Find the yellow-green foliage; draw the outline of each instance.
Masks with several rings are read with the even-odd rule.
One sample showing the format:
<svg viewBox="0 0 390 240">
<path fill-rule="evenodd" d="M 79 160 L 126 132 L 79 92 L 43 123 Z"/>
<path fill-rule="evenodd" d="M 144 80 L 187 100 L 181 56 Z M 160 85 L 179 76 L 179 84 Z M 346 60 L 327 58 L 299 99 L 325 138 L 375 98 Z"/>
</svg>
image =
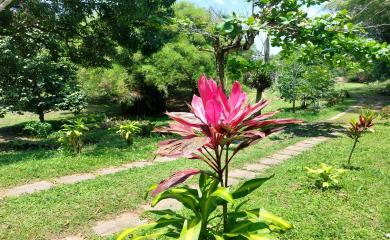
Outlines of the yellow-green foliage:
<svg viewBox="0 0 390 240">
<path fill-rule="evenodd" d="M 125 139 L 128 145 L 134 144 L 133 143 L 133 139 L 135 134 L 139 133 L 141 130 L 141 128 L 139 126 L 139 122 L 137 121 L 129 121 L 124 123 L 119 126 L 119 130 L 116 132 L 119 134 Z"/>
<path fill-rule="evenodd" d="M 80 154 L 82 150 L 84 133 L 89 130 L 89 129 L 83 121 L 83 118 L 79 118 L 77 119 L 68 123 L 70 124 L 64 124 L 62 129 L 60 138 L 58 140 L 63 146 L 64 147 L 72 151 L 76 154 Z"/>
<path fill-rule="evenodd" d="M 315 184 L 318 188 L 327 189 L 332 187 L 336 187 L 340 184 L 337 178 L 341 175 L 340 174 L 344 173 L 347 170 L 341 169 L 335 169 L 334 167 L 321 163 L 319 168 L 315 169 L 309 168 L 310 167 L 305 167 L 306 170 L 309 177 L 315 180 Z"/>
</svg>

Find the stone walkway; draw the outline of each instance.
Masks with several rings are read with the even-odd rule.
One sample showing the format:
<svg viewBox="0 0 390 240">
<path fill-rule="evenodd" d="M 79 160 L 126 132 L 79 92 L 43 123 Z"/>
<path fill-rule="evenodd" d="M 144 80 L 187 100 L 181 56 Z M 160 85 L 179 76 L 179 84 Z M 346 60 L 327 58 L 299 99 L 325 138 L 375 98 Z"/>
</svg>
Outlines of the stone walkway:
<svg viewBox="0 0 390 240">
<path fill-rule="evenodd" d="M 56 186 L 66 184 L 74 184 L 101 176 L 116 173 L 134 168 L 142 168 L 153 164 L 172 161 L 177 159 L 160 157 L 150 161 L 140 161 L 128 163 L 117 167 L 111 167 L 100 169 L 90 173 L 84 173 L 64 176 L 56 178 L 52 180 L 45 180 L 18 186 L 12 188 L 0 190 L 0 199 L 7 197 L 15 197 L 25 194 L 29 194 L 50 189 Z M 328 139 L 327 137 L 312 137 L 292 145 L 254 163 L 248 164 L 241 169 L 236 169 L 230 172 L 229 182 L 232 184 L 238 184 L 242 179 L 253 178 L 265 169 L 289 159 L 303 152 Z M 149 205 L 143 205 L 138 211 L 132 212 L 126 212 L 112 219 L 98 221 L 91 229 L 94 233 L 100 236 L 108 236 L 119 232 L 126 228 L 136 226 L 145 222 L 140 217 L 143 211 L 151 209 Z M 180 202 L 169 200 L 164 200 L 157 205 L 154 209 L 172 209 L 177 210 L 181 208 Z M 332 117 L 327 121 L 333 121 L 341 117 L 345 114 L 361 106 L 361 101 L 358 101 L 358 104 L 349 108 L 344 112 Z M 77 240 L 86 239 L 81 235 L 75 235 L 60 239 L 63 240 Z"/>
<path fill-rule="evenodd" d="M 312 148 L 318 144 L 327 140 L 329 137 L 324 137 L 314 137 L 301 141 L 264 158 L 263 158 L 256 162 L 244 165 L 241 169 L 235 169 L 230 172 L 229 181 L 230 184 L 234 185 L 245 179 L 249 179 L 255 177 L 260 174 L 266 169 L 270 167 L 281 163 Z M 165 209 L 179 210 L 182 206 L 178 201 L 169 199 L 162 201 L 154 208 L 152 208 L 148 205 L 143 205 L 139 209 L 132 212 L 125 212 L 111 219 L 103 220 L 96 222 L 90 231 L 99 236 L 109 236 L 120 232 L 127 228 L 134 227 L 147 222 L 141 218 L 142 213 L 147 210 L 156 209 L 160 210 Z M 63 240 L 82 240 L 87 239 L 80 235 L 76 235 L 63 238 L 56 238 Z"/>
<path fill-rule="evenodd" d="M 65 184 L 74 184 L 79 182 L 96 178 L 97 176 L 101 176 L 116 173 L 134 168 L 139 168 L 151 165 L 156 163 L 160 163 L 172 161 L 177 160 L 174 158 L 158 157 L 152 161 L 140 161 L 128 163 L 117 167 L 113 167 L 103 168 L 90 173 L 83 173 L 59 177 L 52 180 L 44 180 L 18 186 L 7 189 L 0 189 L 0 200 L 6 197 L 14 197 L 19 196 L 25 194 L 29 194 L 50 189 L 58 185 Z M 359 99 L 356 105 L 350 107 L 344 112 L 340 113 L 327 120 L 329 121 L 333 121 L 341 117 L 347 113 L 353 111 L 357 108 L 360 108 L 363 101 L 363 99 Z M 270 160 L 264 159 L 264 161 L 268 161 L 272 162 L 277 160 Z M 283 155 L 278 157 L 283 158 Z M 284 159 L 278 159 L 283 161 Z"/>
<path fill-rule="evenodd" d="M 140 161 L 128 163 L 122 165 L 117 167 L 111 167 L 100 169 L 90 173 L 85 173 L 63 176 L 56 178 L 52 180 L 45 180 L 18 186 L 3 190 L 0 189 L 0 199 L 7 197 L 14 197 L 19 196 L 25 194 L 29 194 L 41 191 L 47 190 L 54 187 L 59 185 L 70 184 L 76 184 L 76 183 L 96 178 L 97 176 L 101 176 L 116 173 L 134 168 L 140 168 L 151 165 L 155 163 L 172 161 L 177 159 L 169 158 L 156 158 L 153 162 L 149 161 Z"/>
<path fill-rule="evenodd" d="M 281 163 L 312 148 L 320 143 L 329 139 L 329 137 L 320 136 L 318 137 L 312 137 L 289 146 L 267 157 L 263 158 L 256 162 L 244 165 L 241 169 L 231 170 L 229 178 L 229 183 L 232 185 L 238 184 L 241 180 L 252 178 L 262 173 L 266 169 L 270 167 Z M 166 209 L 179 210 L 182 206 L 177 200 L 167 199 L 162 201 L 152 209 L 149 205 L 143 205 L 139 209 L 132 212 L 125 212 L 111 219 L 97 221 L 90 231 L 99 236 L 108 236 L 119 233 L 125 229 L 137 226 L 146 222 L 141 218 L 142 212 L 153 209 L 158 210 Z M 345 112 L 340 113 L 327 120 L 329 121 L 334 121 L 341 117 L 345 114 L 361 107 L 362 101 L 359 100 L 357 104 L 348 108 Z M 86 238 L 81 234 L 77 235 L 74 235 L 63 238 L 57 238 L 54 240 L 85 240 Z M 173 161 L 171 159 L 159 159 L 157 162 Z M 337 133 L 332 134 L 337 136 Z"/>
</svg>

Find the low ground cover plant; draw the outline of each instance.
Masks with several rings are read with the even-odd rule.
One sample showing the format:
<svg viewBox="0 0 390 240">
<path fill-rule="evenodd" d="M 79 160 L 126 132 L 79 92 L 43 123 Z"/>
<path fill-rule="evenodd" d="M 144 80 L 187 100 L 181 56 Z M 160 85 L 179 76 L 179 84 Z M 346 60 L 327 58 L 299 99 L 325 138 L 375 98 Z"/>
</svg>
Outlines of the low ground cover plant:
<svg viewBox="0 0 390 240">
<path fill-rule="evenodd" d="M 229 99 L 225 94 L 220 86 L 214 81 L 203 76 L 198 81 L 199 97 L 194 94 L 191 105 L 191 112 L 171 112 L 166 114 L 175 121 L 167 127 L 160 128 L 159 132 L 179 134 L 182 138 L 166 140 L 160 143 L 156 154 L 169 157 L 185 157 L 201 160 L 209 166 L 212 171 L 193 169 L 188 169 L 177 172 L 167 179 L 151 187 L 153 199 L 152 206 L 156 205 L 160 200 L 171 198 L 179 201 L 193 213 L 189 216 L 183 216 L 171 211 L 151 211 L 160 217 L 158 221 L 125 231 L 118 239 L 129 237 L 136 239 L 147 238 L 157 238 L 163 236 L 178 239 L 273 239 L 275 232 L 291 229 L 292 225 L 281 218 L 260 209 L 241 210 L 246 201 L 237 202 L 238 199 L 245 197 L 258 188 L 271 177 L 254 178 L 245 182 L 234 191 L 230 190 L 229 179 L 229 164 L 237 153 L 249 146 L 257 143 L 267 136 L 283 129 L 281 125 L 301 122 L 293 119 L 268 119 L 278 112 L 259 113 L 269 102 L 262 100 L 253 105 L 247 104 L 247 94 L 241 90 L 241 86 L 238 82 L 234 82 Z M 199 184 L 200 196 L 195 188 L 175 186 L 200 173 Z"/>
<path fill-rule="evenodd" d="M 117 131 L 118 135 L 119 133 L 121 137 L 124 138 L 127 144 L 128 145 L 132 145 L 134 141 L 134 136 L 141 131 L 141 128 L 139 126 L 139 122 L 135 121 L 127 121 L 129 122 L 125 122 L 120 125 L 118 130 Z"/>
<path fill-rule="evenodd" d="M 341 169 L 336 169 L 332 166 L 328 165 L 324 163 L 321 163 L 319 168 L 314 169 L 307 167 L 305 168 L 307 172 L 308 177 L 312 179 L 314 179 L 314 185 L 318 188 L 323 189 L 327 189 L 337 187 L 339 186 L 339 181 L 338 177 L 347 170 Z"/>
<path fill-rule="evenodd" d="M 43 137 L 45 138 L 53 132 L 53 128 L 51 124 L 47 122 L 43 122 L 32 121 L 25 123 L 25 124 L 23 128 L 23 133 L 24 133 L 31 136 L 39 137 Z"/>
<path fill-rule="evenodd" d="M 382 118 L 385 122 L 385 125 L 389 125 L 390 123 L 390 106 L 386 106 L 381 109 L 381 114 L 380 112 L 381 120 Z"/>
<path fill-rule="evenodd" d="M 358 119 L 359 120 L 352 119 L 349 123 L 349 127 L 348 127 L 346 132 L 347 136 L 351 138 L 353 140 L 353 144 L 349 155 L 346 167 L 351 169 L 351 162 L 352 156 L 357 144 L 362 136 L 364 134 L 370 131 L 372 131 L 372 127 L 375 123 L 373 122 L 377 115 L 374 111 L 368 110 L 363 110 Z"/>
<path fill-rule="evenodd" d="M 75 154 L 80 154 L 84 145 L 84 142 L 83 142 L 85 134 L 89 129 L 85 123 L 84 124 L 83 118 L 79 118 L 71 121 L 70 120 L 68 124 L 64 124 L 62 130 L 60 130 L 60 136 L 58 140 L 61 144 L 63 148 Z"/>
</svg>

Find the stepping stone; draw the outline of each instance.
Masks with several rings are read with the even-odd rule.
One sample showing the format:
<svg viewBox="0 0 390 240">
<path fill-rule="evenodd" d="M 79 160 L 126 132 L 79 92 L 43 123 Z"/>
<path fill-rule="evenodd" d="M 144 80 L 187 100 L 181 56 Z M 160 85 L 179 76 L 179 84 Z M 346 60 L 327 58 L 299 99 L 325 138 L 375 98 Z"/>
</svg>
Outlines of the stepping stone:
<svg viewBox="0 0 390 240">
<path fill-rule="evenodd" d="M 291 155 L 286 155 L 275 153 L 276 154 L 271 154 L 273 155 L 269 156 L 269 158 L 276 159 L 282 161 L 286 160 L 292 157 Z"/>
<path fill-rule="evenodd" d="M 68 236 L 64 238 L 58 239 L 61 240 L 85 240 L 85 238 L 81 236 L 71 235 L 73 236 Z"/>
<path fill-rule="evenodd" d="M 126 164 L 125 164 L 122 166 L 126 169 L 137 168 L 141 168 L 147 166 L 152 165 L 152 162 L 140 161 L 138 162 L 134 162 Z"/>
<path fill-rule="evenodd" d="M 128 168 L 122 167 L 113 167 L 109 168 L 106 168 L 98 170 L 94 173 L 97 175 L 105 175 L 112 174 L 126 170 Z"/>
<path fill-rule="evenodd" d="M 331 120 L 329 121 L 335 120 L 341 117 L 347 113 L 345 112 L 341 112 L 343 113 L 340 113 L 328 119 Z"/>
<path fill-rule="evenodd" d="M 288 149 L 284 149 L 284 150 L 277 152 L 279 154 L 293 156 L 301 154 L 301 153 L 300 151 L 296 151 Z"/>
<path fill-rule="evenodd" d="M 317 142 L 307 141 L 301 141 L 303 142 L 299 142 L 294 145 L 298 146 L 311 147 L 312 147 L 316 145 L 317 144 L 318 144 Z"/>
<path fill-rule="evenodd" d="M 71 175 L 60 177 L 54 180 L 55 182 L 63 184 L 72 184 L 87 180 L 92 179 L 94 179 L 96 176 L 92 174 L 86 173 L 88 174 L 79 174 Z"/>
<path fill-rule="evenodd" d="M 285 149 L 296 151 L 302 152 L 304 151 L 312 148 L 312 146 L 304 145 L 299 145 L 295 144 L 295 145 L 290 146 Z"/>
<path fill-rule="evenodd" d="M 240 181 L 240 180 L 236 178 L 232 178 L 230 175 L 228 178 L 228 185 L 230 186 L 238 184 Z"/>
<path fill-rule="evenodd" d="M 270 166 L 279 164 L 281 161 L 281 160 L 270 158 L 263 158 L 265 159 L 260 159 L 262 160 L 258 163 L 268 165 Z"/>
<path fill-rule="evenodd" d="M 244 166 L 243 169 L 246 170 L 256 172 L 260 172 L 267 168 L 269 168 L 269 166 L 258 163 L 253 163 L 255 164 L 249 164 Z"/>
<path fill-rule="evenodd" d="M 124 213 L 118 216 L 113 219 L 104 221 L 98 221 L 92 228 L 95 234 L 99 235 L 100 236 L 108 236 L 117 233 L 126 229 L 127 228 L 138 226 L 142 224 L 146 223 L 146 221 L 140 220 L 138 214 L 133 213 L 129 212 L 131 213 Z"/>
<path fill-rule="evenodd" d="M 329 139 L 328 137 L 324 136 L 319 136 L 321 137 L 317 137 L 313 139 L 312 140 L 319 143 L 323 142 Z"/>
<path fill-rule="evenodd" d="M 249 171 L 236 169 L 236 170 L 231 171 L 229 174 L 230 177 L 241 179 L 245 179 L 252 178 L 256 177 L 256 173 Z"/>
<path fill-rule="evenodd" d="M 177 158 L 167 157 L 158 157 L 154 159 L 154 162 L 169 162 L 177 160 Z"/>
<path fill-rule="evenodd" d="M 41 181 L 33 183 L 24 185 L 12 188 L 5 192 L 4 196 L 18 196 L 24 194 L 28 194 L 32 193 L 49 189 L 54 186 L 54 184 L 47 181 Z"/>
<path fill-rule="evenodd" d="M 162 210 L 169 209 L 175 211 L 176 211 L 182 208 L 183 206 L 180 202 L 174 199 L 165 199 L 161 201 L 154 207 L 149 206 L 151 205 L 146 205 L 144 209 L 147 210 Z"/>
</svg>

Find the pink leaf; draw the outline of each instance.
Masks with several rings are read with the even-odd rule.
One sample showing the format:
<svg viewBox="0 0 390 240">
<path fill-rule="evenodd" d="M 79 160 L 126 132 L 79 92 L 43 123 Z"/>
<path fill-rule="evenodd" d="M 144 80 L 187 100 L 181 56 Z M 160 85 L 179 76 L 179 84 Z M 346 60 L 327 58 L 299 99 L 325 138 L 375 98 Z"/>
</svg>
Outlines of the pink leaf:
<svg viewBox="0 0 390 240">
<path fill-rule="evenodd" d="M 201 173 L 201 170 L 193 169 L 186 169 L 188 170 L 183 170 L 174 174 L 167 179 L 160 182 L 160 183 L 154 191 L 152 191 L 152 196 L 155 196 L 160 193 L 168 189 L 186 181 L 186 180 L 195 175 Z"/>
<path fill-rule="evenodd" d="M 205 116 L 205 112 L 202 100 L 201 98 L 195 95 L 194 94 L 192 101 L 191 106 L 195 116 L 200 119 L 203 123 L 207 123 L 206 117 Z"/>
<path fill-rule="evenodd" d="M 240 109 L 241 107 L 246 101 L 247 96 L 245 92 L 242 92 L 240 83 L 237 81 L 234 82 L 232 89 L 231 94 L 228 101 L 231 109 L 238 108 Z"/>
<path fill-rule="evenodd" d="M 217 126 L 219 122 L 221 116 L 222 110 L 222 104 L 214 98 L 207 101 L 205 108 L 205 110 L 207 122 L 213 126 Z"/>
<path fill-rule="evenodd" d="M 208 80 L 205 75 L 203 75 L 199 78 L 198 83 L 198 90 L 201 98 L 204 103 L 205 103 L 210 99 L 214 97 L 217 93 L 217 84 L 212 79 Z"/>
<path fill-rule="evenodd" d="M 159 143 L 159 147 L 157 151 L 156 150 L 156 154 L 163 156 L 170 157 L 191 157 L 191 154 L 195 152 L 200 148 L 206 145 L 210 142 L 210 139 L 206 137 L 189 137 L 191 138 L 178 139 L 180 140 L 174 139 L 166 140 Z"/>
<path fill-rule="evenodd" d="M 178 123 L 169 123 L 169 127 L 164 127 L 158 128 L 154 130 L 155 132 L 166 133 L 172 133 L 177 134 L 184 137 L 194 136 L 197 134 L 195 134 L 190 126 L 183 125 Z"/>
<path fill-rule="evenodd" d="M 198 127 L 203 124 L 202 123 L 198 118 L 196 118 L 194 114 L 186 112 L 167 112 L 166 114 L 172 119 L 184 125 L 195 127 Z"/>
</svg>

